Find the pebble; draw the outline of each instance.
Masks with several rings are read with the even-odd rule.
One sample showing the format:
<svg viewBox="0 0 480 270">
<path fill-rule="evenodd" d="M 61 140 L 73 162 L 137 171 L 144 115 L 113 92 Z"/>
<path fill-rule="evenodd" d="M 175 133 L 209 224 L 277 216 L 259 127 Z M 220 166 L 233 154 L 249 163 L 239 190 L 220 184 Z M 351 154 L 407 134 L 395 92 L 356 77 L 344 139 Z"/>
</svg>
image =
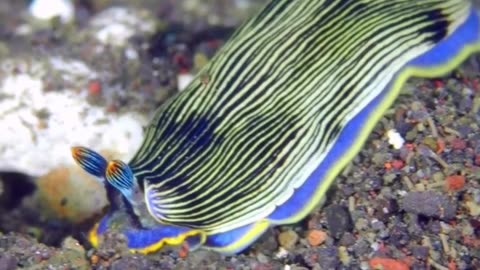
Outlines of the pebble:
<svg viewBox="0 0 480 270">
<path fill-rule="evenodd" d="M 416 129 L 413 129 L 409 131 L 406 134 L 405 139 L 408 141 L 413 141 L 418 137 L 418 133 Z"/>
<path fill-rule="evenodd" d="M 395 126 L 395 129 L 402 135 L 400 136 L 405 136 L 408 131 L 412 130 L 413 126 L 411 123 L 403 122 L 397 122 Z"/>
<path fill-rule="evenodd" d="M 370 267 L 374 269 L 391 270 L 410 270 L 409 266 L 405 263 L 401 261 L 393 259 L 387 258 L 383 258 L 375 257 L 377 258 L 372 258 L 369 262 Z"/>
<path fill-rule="evenodd" d="M 383 240 L 387 239 L 390 235 L 388 230 L 380 230 L 378 233 L 378 237 Z"/>
<path fill-rule="evenodd" d="M 371 251 L 370 245 L 368 241 L 362 238 L 361 238 L 356 241 L 356 242 L 352 247 L 352 249 L 356 257 L 361 257 L 367 254 Z"/>
<path fill-rule="evenodd" d="M 29 13 L 34 17 L 40 20 L 50 20 L 56 18 L 54 17 L 59 17 L 61 22 L 65 23 L 69 22 L 74 19 L 75 8 L 73 3 L 69 0 L 35 0 L 30 3 L 29 9 Z"/>
<path fill-rule="evenodd" d="M 385 163 L 389 161 L 391 159 L 391 155 L 390 153 L 378 152 L 372 156 L 372 161 L 375 166 L 381 168 L 383 168 Z"/>
<path fill-rule="evenodd" d="M 275 255 L 276 258 L 278 259 L 282 259 L 287 257 L 289 253 L 285 248 L 281 247 L 280 247 L 278 251 Z"/>
<path fill-rule="evenodd" d="M 416 246 L 411 249 L 413 256 L 414 256 L 418 259 L 424 260 L 428 259 L 429 253 L 430 251 L 428 247 L 424 246 Z"/>
<path fill-rule="evenodd" d="M 352 185 L 348 184 L 341 186 L 341 191 L 346 195 L 344 196 L 348 197 L 352 195 L 356 192 L 354 187 Z"/>
<path fill-rule="evenodd" d="M 112 264 L 110 269 L 115 270 L 126 270 L 145 269 L 155 269 L 149 260 L 144 256 L 126 256 L 114 261 Z"/>
<path fill-rule="evenodd" d="M 397 150 L 401 148 L 405 142 L 405 140 L 399 132 L 394 129 L 390 129 L 392 130 L 388 130 L 386 134 L 388 138 L 388 143 L 393 146 Z"/>
<path fill-rule="evenodd" d="M 12 256 L 5 254 L 1 254 L 0 257 L 0 270 L 6 270 L 17 269 L 17 265 L 18 261 L 14 256 Z"/>
<path fill-rule="evenodd" d="M 102 93 L 102 83 L 98 80 L 93 80 L 88 83 L 88 93 L 90 96 L 97 97 L 101 95 Z"/>
<path fill-rule="evenodd" d="M 473 197 L 473 200 L 478 204 L 480 204 L 480 189 L 474 189 L 472 193 Z"/>
<path fill-rule="evenodd" d="M 435 172 L 432 176 L 433 181 L 436 182 L 443 182 L 445 179 L 445 175 L 441 172 Z"/>
<path fill-rule="evenodd" d="M 367 219 L 363 218 L 358 218 L 355 222 L 355 227 L 356 231 L 362 232 L 363 231 L 367 231 L 369 227 L 369 221 Z"/>
<path fill-rule="evenodd" d="M 432 220 L 429 224 L 429 228 L 430 232 L 434 234 L 438 234 L 442 231 L 442 227 L 440 221 L 436 220 Z"/>
<path fill-rule="evenodd" d="M 376 220 L 374 220 L 376 219 L 372 220 L 371 225 L 372 229 L 376 231 L 379 231 L 385 229 L 385 225 L 382 221 Z"/>
<path fill-rule="evenodd" d="M 437 152 L 438 148 L 438 142 L 435 138 L 431 137 L 427 137 L 423 139 L 423 144 L 427 146 L 433 151 Z"/>
<path fill-rule="evenodd" d="M 338 266 L 340 262 L 339 258 L 338 249 L 335 247 L 331 246 L 331 247 L 322 248 L 318 250 L 318 262 L 320 265 L 322 270 L 323 269 L 337 269 Z"/>
<path fill-rule="evenodd" d="M 208 57 L 204 54 L 203 53 L 199 53 L 197 52 L 194 56 L 194 69 L 197 71 L 201 70 L 208 62 L 209 61 Z"/>
<path fill-rule="evenodd" d="M 379 190 L 384 186 L 383 181 L 383 179 L 379 177 L 374 177 L 367 181 L 366 180 L 366 185 L 365 189 L 368 190 Z"/>
<path fill-rule="evenodd" d="M 480 215 L 480 204 L 479 204 L 474 201 L 467 201 L 465 204 L 469 211 L 469 214 L 474 217 L 479 217 Z"/>
<path fill-rule="evenodd" d="M 336 239 L 340 239 L 345 232 L 351 232 L 354 226 L 349 212 L 347 208 L 337 204 L 329 205 L 325 210 L 327 222 L 327 226 L 331 236 Z"/>
<path fill-rule="evenodd" d="M 398 170 L 402 169 L 405 165 L 404 161 L 396 159 L 397 160 L 392 161 L 392 167 L 397 170 Z"/>
<path fill-rule="evenodd" d="M 46 269 L 72 269 L 85 270 L 90 269 L 89 262 L 86 258 L 85 254 L 80 253 L 75 250 L 66 249 L 58 252 L 54 253 L 52 257 L 48 259 L 47 264 L 49 268 Z M 66 265 L 71 265 L 71 267 L 66 267 Z"/>
<path fill-rule="evenodd" d="M 374 217 L 381 221 L 385 222 L 389 221 L 387 220 L 398 211 L 398 204 L 396 200 L 392 199 L 391 199 L 380 198 L 375 200 L 373 206 L 375 209 Z"/>
<path fill-rule="evenodd" d="M 194 77 L 192 74 L 188 73 L 179 73 L 177 77 L 177 86 L 179 91 L 181 91 L 183 90 L 193 81 Z"/>
<path fill-rule="evenodd" d="M 321 230 L 311 230 L 308 234 L 308 241 L 310 245 L 314 246 L 318 246 L 325 242 L 327 236 L 326 232 L 325 232 Z"/>
<path fill-rule="evenodd" d="M 384 183 L 388 185 L 388 184 L 392 184 L 397 178 L 397 175 L 394 173 L 388 173 L 384 175 L 383 178 Z"/>
<path fill-rule="evenodd" d="M 340 246 L 338 249 L 339 259 L 344 266 L 346 266 L 350 265 L 351 261 L 351 257 L 349 255 L 347 248 L 343 246 Z"/>
<path fill-rule="evenodd" d="M 84 247 L 75 239 L 70 236 L 66 238 L 65 239 L 62 243 L 62 248 L 65 249 L 75 250 L 81 254 L 85 255 L 86 252 L 85 251 Z"/>
<path fill-rule="evenodd" d="M 259 252 L 257 255 L 257 260 L 261 263 L 265 263 L 265 264 L 269 262 L 270 261 L 268 257 L 262 253 Z"/>
<path fill-rule="evenodd" d="M 451 141 L 451 145 L 453 150 L 464 150 L 467 146 L 467 142 L 465 140 L 457 138 L 456 138 Z"/>
<path fill-rule="evenodd" d="M 466 181 L 465 176 L 461 175 L 451 175 L 446 178 L 446 186 L 445 186 L 448 191 L 458 191 L 462 189 L 465 185 Z"/>
<path fill-rule="evenodd" d="M 339 241 L 339 244 L 343 246 L 349 247 L 355 244 L 356 240 L 355 236 L 351 233 L 347 232 L 345 233 L 344 233 L 342 237 Z"/>
<path fill-rule="evenodd" d="M 410 240 L 409 231 L 408 233 L 407 227 L 405 224 L 397 222 L 391 229 L 390 232 L 390 237 L 387 241 L 398 248 L 401 248 L 408 244 Z"/>
<path fill-rule="evenodd" d="M 476 155 L 475 158 L 475 165 L 480 166 L 480 155 Z"/>
<path fill-rule="evenodd" d="M 288 231 L 281 232 L 278 237 L 279 244 L 283 247 L 287 249 L 291 249 L 295 246 L 299 239 L 299 237 L 297 233 L 295 231 L 291 230 L 286 230 Z"/>
<path fill-rule="evenodd" d="M 445 219 L 451 219 L 455 217 L 456 213 L 457 206 L 455 202 L 450 200 L 449 197 L 441 193 L 433 191 L 426 191 L 424 192 L 409 192 L 403 199 L 401 204 L 403 209 L 407 212 L 422 215 L 429 217 L 435 217 Z"/>
<path fill-rule="evenodd" d="M 258 241 L 253 245 L 253 249 L 260 251 L 266 255 L 271 257 L 273 253 L 277 250 L 278 250 L 279 244 L 277 240 L 276 233 L 275 235 L 274 230 L 267 230 L 267 231 L 262 237 L 262 241 Z"/>
</svg>

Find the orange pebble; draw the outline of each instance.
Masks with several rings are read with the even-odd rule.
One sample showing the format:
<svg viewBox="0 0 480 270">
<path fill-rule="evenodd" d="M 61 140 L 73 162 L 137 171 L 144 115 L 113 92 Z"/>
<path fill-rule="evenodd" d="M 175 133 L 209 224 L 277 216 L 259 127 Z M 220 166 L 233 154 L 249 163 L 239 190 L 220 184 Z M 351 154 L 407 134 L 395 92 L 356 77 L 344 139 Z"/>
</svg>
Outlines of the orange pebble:
<svg viewBox="0 0 480 270">
<path fill-rule="evenodd" d="M 187 244 L 184 244 L 179 251 L 179 257 L 183 259 L 184 259 L 188 256 L 189 250 L 189 248 Z"/>
<path fill-rule="evenodd" d="M 446 189 L 449 191 L 457 191 L 462 189 L 465 185 L 466 181 L 464 176 L 462 175 L 451 175 L 446 178 Z"/>
<path fill-rule="evenodd" d="M 384 165 L 385 169 L 387 170 L 391 170 L 392 168 L 392 164 L 390 162 L 386 162 Z"/>
<path fill-rule="evenodd" d="M 324 231 L 318 230 L 311 230 L 308 234 L 308 238 L 307 238 L 310 245 L 314 246 L 318 246 L 325 242 L 327 235 Z"/>
<path fill-rule="evenodd" d="M 445 141 L 442 139 L 437 139 L 437 154 L 440 154 L 444 152 L 445 148 Z"/>
<path fill-rule="evenodd" d="M 92 255 L 91 259 L 90 257 L 91 264 L 96 265 L 99 261 L 100 260 L 99 256 L 94 254 L 95 255 Z"/>
<path fill-rule="evenodd" d="M 370 267 L 374 269 L 383 270 L 409 270 L 410 268 L 407 264 L 401 261 L 393 259 L 376 257 L 377 258 L 372 258 L 369 262 Z"/>
</svg>

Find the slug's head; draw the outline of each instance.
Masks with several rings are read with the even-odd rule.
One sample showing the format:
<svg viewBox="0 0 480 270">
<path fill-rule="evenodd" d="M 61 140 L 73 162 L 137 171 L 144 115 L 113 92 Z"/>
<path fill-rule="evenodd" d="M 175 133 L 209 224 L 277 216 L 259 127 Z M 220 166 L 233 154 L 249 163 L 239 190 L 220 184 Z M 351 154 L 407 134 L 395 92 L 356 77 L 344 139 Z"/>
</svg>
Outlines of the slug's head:
<svg viewBox="0 0 480 270">
<path fill-rule="evenodd" d="M 73 158 L 80 167 L 90 174 L 97 177 L 99 180 L 103 182 L 108 192 L 111 193 L 120 192 L 130 203 L 134 203 L 135 195 L 139 190 L 135 177 L 130 167 L 124 162 L 117 160 L 108 161 L 98 153 L 86 147 L 72 147 L 71 150 Z"/>
<path fill-rule="evenodd" d="M 177 246 L 187 242 L 189 249 L 193 250 L 204 244 L 206 240 L 206 232 L 192 228 L 163 224 L 159 224 L 149 213 L 144 201 L 144 197 L 138 186 L 136 179 L 131 168 L 124 162 L 117 160 L 108 161 L 98 153 L 90 149 L 83 147 L 73 147 L 71 150 L 74 159 L 78 164 L 82 168 L 87 172 L 97 177 L 105 185 L 111 206 L 110 211 L 90 231 L 88 235 L 88 240 L 94 247 L 98 247 L 102 241 L 104 236 L 107 231 L 115 231 L 122 234 L 126 237 L 128 247 L 132 252 L 145 254 L 155 252 L 166 246 Z M 125 203 L 125 200 L 119 200 L 122 196 L 131 204 Z"/>
</svg>

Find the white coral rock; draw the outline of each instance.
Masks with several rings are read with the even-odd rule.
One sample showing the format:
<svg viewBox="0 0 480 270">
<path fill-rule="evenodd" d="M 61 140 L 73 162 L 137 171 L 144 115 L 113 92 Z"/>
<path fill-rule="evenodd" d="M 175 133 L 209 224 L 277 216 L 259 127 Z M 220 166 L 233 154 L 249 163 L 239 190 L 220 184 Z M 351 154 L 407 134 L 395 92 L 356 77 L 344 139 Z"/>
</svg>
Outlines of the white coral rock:
<svg viewBox="0 0 480 270">
<path fill-rule="evenodd" d="M 61 165 L 68 165 L 75 164 L 70 154 L 70 147 L 78 145 L 90 147 L 96 150 L 107 150 L 118 154 L 117 158 L 128 161 L 139 147 L 143 139 L 143 126 L 147 124 L 147 116 L 132 112 L 121 114 L 106 113 L 105 108 L 91 105 L 86 100 L 87 91 L 75 91 L 71 89 L 57 89 L 49 91 L 45 91 L 41 73 L 37 74 L 27 71 L 19 71 L 0 79 L 0 170 L 13 170 L 37 176 L 42 175 Z M 93 71 L 86 72 L 86 65 L 73 61 L 68 61 L 64 63 L 73 63 L 81 71 L 94 75 Z M 57 65 L 61 64 L 59 60 L 55 60 Z M 74 75 L 65 73 L 67 77 Z"/>
<path fill-rule="evenodd" d="M 153 33 L 156 29 L 156 22 L 154 17 L 146 10 L 140 10 L 124 7 L 111 7 L 101 12 L 92 19 L 90 25 L 93 31 L 95 38 L 100 42 L 106 45 L 109 45 L 123 47 L 127 45 L 128 40 L 136 34 L 139 35 L 148 35 Z"/>
</svg>

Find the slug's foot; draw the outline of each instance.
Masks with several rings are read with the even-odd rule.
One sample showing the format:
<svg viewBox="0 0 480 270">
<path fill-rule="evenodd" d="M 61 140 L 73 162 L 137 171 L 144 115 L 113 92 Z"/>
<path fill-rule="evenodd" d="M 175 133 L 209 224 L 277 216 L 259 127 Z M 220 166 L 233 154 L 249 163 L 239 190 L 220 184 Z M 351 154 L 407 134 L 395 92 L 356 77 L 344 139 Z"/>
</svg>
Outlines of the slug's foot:
<svg viewBox="0 0 480 270">
<path fill-rule="evenodd" d="M 189 228 L 169 225 L 159 225 L 153 228 L 144 229 L 130 228 L 117 228 L 117 224 L 112 223 L 108 215 L 93 227 L 89 234 L 89 242 L 97 249 L 101 243 L 102 236 L 110 230 L 119 231 L 127 239 L 127 246 L 130 251 L 134 253 L 147 254 L 156 252 L 167 246 L 179 246 L 187 244 L 188 250 L 192 251 L 198 248 L 204 244 L 206 240 L 206 233 L 202 231 Z"/>
<path fill-rule="evenodd" d="M 269 228 L 270 222 L 266 220 L 262 220 L 255 223 L 222 233 L 214 234 L 208 236 L 204 245 L 205 248 L 210 249 L 216 251 L 225 255 L 230 255 L 235 254 L 242 251 L 252 244 L 256 240 Z"/>
</svg>

